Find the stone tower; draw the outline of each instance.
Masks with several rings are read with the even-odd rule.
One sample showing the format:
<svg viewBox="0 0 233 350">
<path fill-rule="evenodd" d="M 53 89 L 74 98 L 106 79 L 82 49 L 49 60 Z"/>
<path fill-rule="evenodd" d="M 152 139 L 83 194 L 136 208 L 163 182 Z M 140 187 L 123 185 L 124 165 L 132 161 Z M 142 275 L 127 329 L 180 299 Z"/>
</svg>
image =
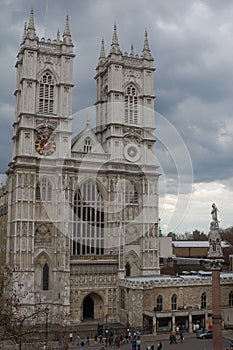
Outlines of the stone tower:
<svg viewBox="0 0 233 350">
<path fill-rule="evenodd" d="M 15 279 L 16 286 L 20 282 L 20 292 L 27 295 L 22 301 L 31 308 L 40 303 L 46 304 L 52 312 L 55 305 L 59 308 L 61 313 L 69 312 L 69 242 L 66 233 L 68 229 L 64 215 L 64 201 L 60 194 L 60 189 L 62 185 L 61 175 L 59 168 L 63 162 L 65 156 L 70 158 L 71 150 L 72 105 L 73 67 L 74 55 L 68 17 L 66 19 L 65 27 L 62 40 L 58 32 L 55 40 L 37 37 L 35 28 L 33 10 L 31 10 L 29 22 L 25 26 L 16 65 L 17 75 L 15 96 L 16 100 L 13 143 L 13 158 L 9 166 L 8 175 L 9 206 L 8 217 L 8 263 L 16 268 Z"/>
<path fill-rule="evenodd" d="M 109 55 L 105 55 L 104 43 L 102 39 L 99 61 L 96 70 L 96 87 L 97 91 L 96 112 L 96 135 L 105 152 L 110 154 L 110 158 L 115 170 L 111 181 L 118 208 L 114 207 L 115 217 L 113 214 L 112 221 L 121 222 L 122 243 L 124 247 L 122 267 L 128 263 L 137 275 L 159 273 L 158 234 L 158 176 L 154 152 L 155 137 L 154 102 L 155 98 L 154 91 L 154 70 L 153 59 L 149 46 L 147 34 L 145 31 L 144 44 L 141 56 L 134 54 L 134 49 L 132 45 L 129 53 L 123 54 L 119 45 L 116 25 L 115 24 Z"/>
</svg>

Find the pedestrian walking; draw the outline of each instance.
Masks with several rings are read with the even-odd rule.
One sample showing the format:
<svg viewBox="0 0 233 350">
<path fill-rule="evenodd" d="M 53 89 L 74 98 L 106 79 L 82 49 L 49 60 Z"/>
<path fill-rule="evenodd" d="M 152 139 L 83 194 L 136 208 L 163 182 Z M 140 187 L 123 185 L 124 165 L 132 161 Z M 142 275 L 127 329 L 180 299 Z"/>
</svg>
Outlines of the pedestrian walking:
<svg viewBox="0 0 233 350">
<path fill-rule="evenodd" d="M 141 340 L 139 336 L 138 339 L 136 341 L 137 350 L 140 350 L 141 342 Z"/>
<path fill-rule="evenodd" d="M 184 339 L 183 333 L 182 330 L 180 333 L 180 340 L 182 344 Z"/>
<path fill-rule="evenodd" d="M 90 337 L 88 335 L 86 338 L 86 345 L 90 345 Z"/>
<path fill-rule="evenodd" d="M 132 341 L 132 345 L 131 343 L 132 347 L 132 350 L 136 350 L 136 341 L 134 338 Z"/>
<path fill-rule="evenodd" d="M 177 334 L 173 334 L 173 343 L 177 344 L 176 335 Z"/>
<path fill-rule="evenodd" d="M 81 345 L 80 344 L 80 336 L 81 335 L 77 334 L 76 343 L 77 346 Z"/>
<path fill-rule="evenodd" d="M 71 331 L 69 334 L 69 339 L 71 343 L 73 339 L 73 335 Z"/>
<path fill-rule="evenodd" d="M 80 346 L 80 350 L 84 350 L 84 343 L 85 342 L 81 341 Z"/>
</svg>

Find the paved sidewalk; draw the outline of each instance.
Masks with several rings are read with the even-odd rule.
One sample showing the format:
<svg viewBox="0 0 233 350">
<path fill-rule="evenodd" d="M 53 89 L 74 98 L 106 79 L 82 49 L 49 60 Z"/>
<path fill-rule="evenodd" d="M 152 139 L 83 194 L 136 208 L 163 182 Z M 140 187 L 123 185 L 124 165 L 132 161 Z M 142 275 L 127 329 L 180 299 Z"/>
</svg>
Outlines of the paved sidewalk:
<svg viewBox="0 0 233 350">
<path fill-rule="evenodd" d="M 157 345 L 158 341 L 168 341 L 169 338 L 169 334 L 165 334 L 153 335 L 149 334 L 151 335 L 143 335 L 141 336 L 142 344 L 141 349 L 145 349 L 152 344 L 154 344 L 154 346 L 155 350 L 157 349 Z M 94 339 L 91 339 L 90 344 L 89 346 L 84 346 L 84 350 L 91 348 L 91 350 L 98 350 L 102 349 L 100 344 L 95 342 Z M 230 341 L 233 340 L 233 330 L 223 330 L 222 333 L 222 337 L 225 339 Z M 111 349 L 115 350 L 114 349 L 131 350 L 131 344 L 124 344 L 119 348 L 115 347 L 115 348 L 107 347 L 104 349 Z M 69 350 L 80 350 L 80 346 L 78 346 L 74 344 L 69 344 Z M 196 338 L 194 333 L 186 333 L 184 338 Z M 57 348 L 60 349 L 62 348 Z"/>
</svg>

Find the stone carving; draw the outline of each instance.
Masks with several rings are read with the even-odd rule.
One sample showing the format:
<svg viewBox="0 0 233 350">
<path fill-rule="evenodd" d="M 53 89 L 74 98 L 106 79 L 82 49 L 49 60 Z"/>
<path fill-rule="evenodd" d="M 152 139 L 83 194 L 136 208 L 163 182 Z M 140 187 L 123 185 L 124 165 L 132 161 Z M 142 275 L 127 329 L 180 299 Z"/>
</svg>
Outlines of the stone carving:
<svg viewBox="0 0 233 350">
<path fill-rule="evenodd" d="M 214 202 L 212 205 L 211 214 L 212 216 L 212 220 L 210 224 L 210 230 L 208 239 L 209 241 L 209 246 L 208 257 L 213 258 L 219 258 L 223 256 L 222 252 L 221 243 L 221 237 L 219 231 L 219 223 L 217 215 L 218 210 L 216 205 Z"/>
<path fill-rule="evenodd" d="M 215 203 L 213 203 L 212 206 L 211 214 L 212 216 L 212 220 L 216 222 L 217 221 L 218 223 L 217 215 L 218 209 Z"/>
</svg>

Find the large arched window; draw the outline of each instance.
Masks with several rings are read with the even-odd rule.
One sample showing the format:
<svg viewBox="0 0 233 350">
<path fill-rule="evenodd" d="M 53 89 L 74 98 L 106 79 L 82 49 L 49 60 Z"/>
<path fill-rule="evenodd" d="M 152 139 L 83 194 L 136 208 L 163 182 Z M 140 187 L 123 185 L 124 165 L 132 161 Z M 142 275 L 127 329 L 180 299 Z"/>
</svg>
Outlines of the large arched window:
<svg viewBox="0 0 233 350">
<path fill-rule="evenodd" d="M 51 202 L 52 200 L 52 187 L 51 183 L 47 178 L 43 177 L 37 184 L 36 189 L 36 200 L 39 201 Z"/>
<path fill-rule="evenodd" d="M 75 195 L 74 202 L 74 215 L 73 236 L 72 255 L 104 255 L 104 223 L 105 219 L 104 210 L 104 201 L 103 197 L 100 192 L 98 187 L 93 182 L 89 181 L 81 185 L 79 189 Z"/>
<path fill-rule="evenodd" d="M 230 291 L 229 296 L 229 306 L 233 306 L 233 291 Z"/>
<path fill-rule="evenodd" d="M 47 263 L 45 263 L 43 267 L 43 290 L 48 290 L 49 288 L 49 267 Z"/>
<path fill-rule="evenodd" d="M 134 85 L 132 84 L 131 84 L 126 88 L 125 95 L 125 123 L 130 124 L 138 124 L 138 98 L 137 91 Z"/>
<path fill-rule="evenodd" d="M 202 293 L 201 298 L 201 306 L 202 310 L 204 308 L 206 308 L 206 293 Z"/>
<path fill-rule="evenodd" d="M 50 113 L 54 113 L 54 80 L 50 73 L 46 72 L 41 78 L 39 82 L 39 112 L 48 114 Z"/>
<path fill-rule="evenodd" d="M 162 295 L 159 295 L 157 298 L 157 308 L 156 306 L 157 311 L 162 311 L 163 307 L 163 300 Z"/>
<path fill-rule="evenodd" d="M 171 309 L 173 310 L 177 310 L 177 295 L 175 294 L 173 294 L 171 300 Z"/>
</svg>

